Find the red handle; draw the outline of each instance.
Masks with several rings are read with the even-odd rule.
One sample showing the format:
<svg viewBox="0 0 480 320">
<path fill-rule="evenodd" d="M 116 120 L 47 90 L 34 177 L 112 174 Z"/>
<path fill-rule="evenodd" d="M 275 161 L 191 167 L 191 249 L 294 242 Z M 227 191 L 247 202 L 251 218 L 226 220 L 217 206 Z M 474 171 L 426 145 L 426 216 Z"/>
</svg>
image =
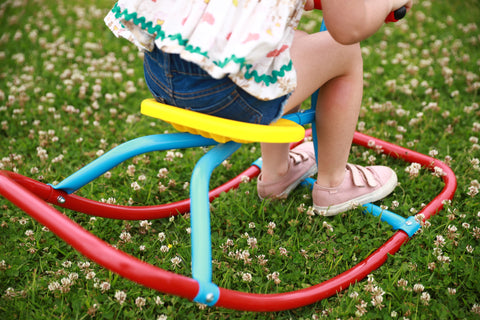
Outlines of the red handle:
<svg viewBox="0 0 480 320">
<path fill-rule="evenodd" d="M 390 13 L 385 20 L 386 23 L 391 22 L 396 22 L 401 19 L 405 16 L 407 11 L 405 6 L 400 8 Z"/>
</svg>

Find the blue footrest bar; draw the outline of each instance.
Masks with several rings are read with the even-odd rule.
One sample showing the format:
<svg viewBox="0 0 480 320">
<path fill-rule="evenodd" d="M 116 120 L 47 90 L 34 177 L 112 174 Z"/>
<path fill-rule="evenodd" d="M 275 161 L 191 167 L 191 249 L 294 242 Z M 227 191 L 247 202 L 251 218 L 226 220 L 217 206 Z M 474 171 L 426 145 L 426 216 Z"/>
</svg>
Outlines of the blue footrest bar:
<svg viewBox="0 0 480 320">
<path fill-rule="evenodd" d="M 405 232 L 411 238 L 421 227 L 420 223 L 416 221 L 414 216 L 412 216 L 405 218 L 388 210 L 380 208 L 380 207 L 370 203 L 363 205 L 365 213 L 369 213 L 375 216 L 380 216 L 382 221 L 386 222 L 393 227 L 394 230 L 401 230 Z"/>
</svg>

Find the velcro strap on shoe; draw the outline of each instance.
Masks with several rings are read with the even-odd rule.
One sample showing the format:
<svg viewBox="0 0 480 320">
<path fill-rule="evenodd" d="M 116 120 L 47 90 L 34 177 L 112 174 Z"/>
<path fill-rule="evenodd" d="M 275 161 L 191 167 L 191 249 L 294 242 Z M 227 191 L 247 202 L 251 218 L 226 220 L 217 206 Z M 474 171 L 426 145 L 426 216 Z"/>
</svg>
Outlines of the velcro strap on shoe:
<svg viewBox="0 0 480 320">
<path fill-rule="evenodd" d="M 379 184 L 378 183 L 375 178 L 371 172 L 371 171 L 364 167 L 347 163 L 346 169 L 347 168 L 351 173 L 353 182 L 355 186 L 360 187 L 364 187 L 365 185 L 364 181 L 366 181 L 369 187 L 375 187 Z"/>
<path fill-rule="evenodd" d="M 308 156 L 302 153 L 294 152 L 295 151 L 290 151 L 289 155 L 294 161 L 294 163 L 295 165 L 305 161 L 308 160 Z"/>
</svg>

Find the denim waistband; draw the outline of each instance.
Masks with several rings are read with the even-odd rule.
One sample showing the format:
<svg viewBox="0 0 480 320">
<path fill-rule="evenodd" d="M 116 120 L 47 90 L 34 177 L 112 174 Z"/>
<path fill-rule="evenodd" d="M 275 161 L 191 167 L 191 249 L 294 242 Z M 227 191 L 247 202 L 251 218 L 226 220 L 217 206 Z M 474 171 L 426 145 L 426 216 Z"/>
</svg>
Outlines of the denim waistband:
<svg viewBox="0 0 480 320">
<path fill-rule="evenodd" d="M 284 106 L 289 96 L 280 97 L 274 100 L 264 101 L 253 97 L 227 77 L 215 79 L 199 66 L 194 63 L 182 59 L 179 54 L 166 53 L 156 48 L 151 52 L 147 52 L 144 59 L 145 79 L 150 90 L 158 101 L 179 107 L 199 112 L 229 119 L 253 123 L 268 124 L 282 116 Z"/>
</svg>

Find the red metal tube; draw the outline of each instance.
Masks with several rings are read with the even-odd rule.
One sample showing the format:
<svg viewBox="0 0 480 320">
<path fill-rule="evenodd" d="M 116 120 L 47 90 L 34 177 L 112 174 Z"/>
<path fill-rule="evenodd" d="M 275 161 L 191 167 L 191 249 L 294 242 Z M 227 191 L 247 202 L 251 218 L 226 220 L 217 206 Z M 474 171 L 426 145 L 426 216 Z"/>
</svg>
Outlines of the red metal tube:
<svg viewBox="0 0 480 320">
<path fill-rule="evenodd" d="M 0 172 L 0 193 L 7 199 L 69 244 L 86 257 L 104 267 L 126 278 L 150 288 L 163 292 L 183 297 L 191 300 L 196 296 L 199 287 L 197 281 L 153 266 L 114 248 L 87 231 L 37 197 L 32 193 L 9 178 L 5 172 Z"/>
<path fill-rule="evenodd" d="M 0 171 L 18 184 L 29 190 L 41 199 L 58 206 L 91 215 L 101 217 L 125 220 L 149 220 L 169 217 L 184 213 L 189 212 L 190 208 L 190 199 L 186 199 L 176 202 L 152 206 L 126 206 L 109 204 L 92 200 L 73 194 L 68 194 L 62 191 L 54 189 L 50 186 L 16 173 L 5 171 Z M 210 191 L 209 195 L 210 201 L 216 198 L 222 193 L 238 187 L 242 181 L 242 177 L 246 176 L 251 179 L 255 177 L 259 174 L 260 170 L 257 166 L 251 166 L 236 177 L 222 185 Z M 66 201 L 62 203 L 57 200 L 60 196 Z"/>
</svg>

